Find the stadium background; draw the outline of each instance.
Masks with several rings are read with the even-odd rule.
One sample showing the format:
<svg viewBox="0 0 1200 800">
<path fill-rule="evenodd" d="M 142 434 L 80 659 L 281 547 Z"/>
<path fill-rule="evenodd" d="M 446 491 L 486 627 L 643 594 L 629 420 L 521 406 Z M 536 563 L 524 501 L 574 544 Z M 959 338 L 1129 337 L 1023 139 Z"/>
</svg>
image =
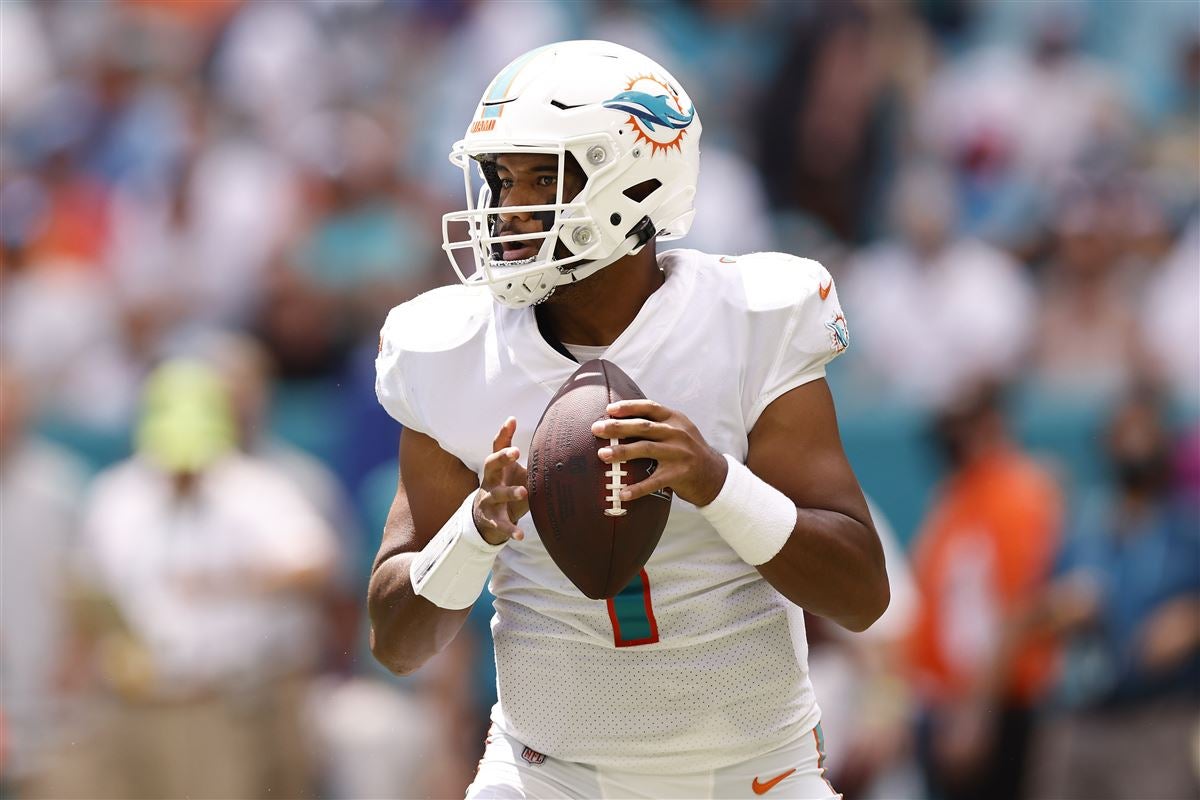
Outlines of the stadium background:
<svg viewBox="0 0 1200 800">
<path fill-rule="evenodd" d="M 0 3 L 0 296 L 2 596 L 3 792 L 103 794 L 104 781 L 130 779 L 120 748 L 149 752 L 133 728 L 106 728 L 121 707 L 176 703 L 152 677 L 130 683 L 76 587 L 89 570 L 82 532 L 95 475 L 131 454 L 145 376 L 166 357 L 203 358 L 230 380 L 249 427 L 243 446 L 300 485 L 337 535 L 337 565 L 329 585 L 293 601 L 311 606 L 315 645 L 294 667 L 302 689 L 288 703 L 299 741 L 281 754 L 278 735 L 241 749 L 244 760 L 306 775 L 295 790 L 333 797 L 452 795 L 466 785 L 479 750 L 491 685 L 485 607 L 444 659 L 408 679 L 384 675 L 366 650 L 363 611 L 367 574 L 395 483 L 396 426 L 373 401 L 375 339 L 388 307 L 454 278 L 439 250 L 440 214 L 461 204 L 461 176 L 445 160 L 488 80 L 515 55 L 552 40 L 597 37 L 631 45 L 668 66 L 690 91 L 705 126 L 697 227 L 680 245 L 724 253 L 779 250 L 822 259 L 837 279 L 854 346 L 830 369 L 846 447 L 863 485 L 903 549 L 910 549 L 939 500 L 946 418 L 982 384 L 1002 384 L 1012 442 L 1048 468 L 1065 497 L 1063 539 L 1091 495 L 1113 488 L 1104 428 L 1130 391 L 1153 397 L 1171 433 L 1177 490 L 1196 497 L 1200 374 L 1200 9 L 1192 2 L 1015 3 L 954 0 L 851 2 L 467 2 L 269 2 L 146 0 Z M 916 679 L 875 677 L 889 686 L 890 746 L 869 751 L 859 796 L 898 790 L 923 796 L 916 731 L 923 703 Z M 890 676 L 909 676 L 904 621 L 873 643 L 827 646 L 878 651 Z M 188 742 L 200 774 L 225 762 Z M 235 693 L 213 667 L 205 697 Z M 871 728 L 870 709 L 854 708 L 844 729 Z M 215 660 L 238 644 L 217 638 L 202 650 Z M 113 624 L 136 642 L 137 622 Z"/>
</svg>

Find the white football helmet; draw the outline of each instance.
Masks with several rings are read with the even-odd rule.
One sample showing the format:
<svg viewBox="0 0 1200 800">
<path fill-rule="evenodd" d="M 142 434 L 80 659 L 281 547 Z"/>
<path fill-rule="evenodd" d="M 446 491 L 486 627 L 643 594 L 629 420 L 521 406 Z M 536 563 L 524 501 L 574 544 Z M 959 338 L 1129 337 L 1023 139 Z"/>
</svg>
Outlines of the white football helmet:
<svg viewBox="0 0 1200 800">
<path fill-rule="evenodd" d="M 655 235 L 664 240 L 679 238 L 690 229 L 698 175 L 701 124 L 692 103 L 677 81 L 656 62 L 626 47 L 603 41 L 569 41 L 541 47 L 522 55 L 502 70 L 486 89 L 464 138 L 454 144 L 449 160 L 464 171 L 468 208 L 443 216 L 443 247 L 461 281 L 468 285 L 486 284 L 501 304 L 520 307 L 544 301 L 557 286 L 583 279 L 626 255 L 640 250 Z M 557 196 L 554 203 L 507 207 L 506 212 L 531 214 L 543 221 L 543 232 L 498 235 L 496 155 L 506 153 L 543 153 L 558 156 Z M 586 175 L 582 190 L 568 202 L 563 199 L 563 179 L 569 153 Z M 502 243 L 543 239 L 537 255 L 518 261 L 502 260 Z M 476 271 L 468 277 L 455 257 L 461 249 L 472 252 Z"/>
</svg>

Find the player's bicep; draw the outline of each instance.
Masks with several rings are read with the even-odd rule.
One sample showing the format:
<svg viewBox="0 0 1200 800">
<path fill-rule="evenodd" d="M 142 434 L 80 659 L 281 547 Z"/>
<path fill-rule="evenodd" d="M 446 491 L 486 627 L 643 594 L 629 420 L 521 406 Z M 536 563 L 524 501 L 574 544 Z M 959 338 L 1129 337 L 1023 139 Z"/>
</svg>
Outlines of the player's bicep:
<svg viewBox="0 0 1200 800">
<path fill-rule="evenodd" d="M 841 443 L 832 396 L 825 379 L 817 379 L 792 389 L 773 400 L 763 411 L 750 432 L 747 465 L 755 474 L 788 496 L 798 507 L 836 511 L 871 527 L 870 513 Z"/>
<path fill-rule="evenodd" d="M 478 477 L 456 457 L 442 449 L 436 441 L 427 435 L 406 428 L 401 434 L 399 449 L 399 473 L 396 494 L 385 525 L 380 551 L 376 559 L 376 567 L 398 553 L 419 551 L 435 535 L 461 504 L 466 495 L 478 488 Z"/>
</svg>

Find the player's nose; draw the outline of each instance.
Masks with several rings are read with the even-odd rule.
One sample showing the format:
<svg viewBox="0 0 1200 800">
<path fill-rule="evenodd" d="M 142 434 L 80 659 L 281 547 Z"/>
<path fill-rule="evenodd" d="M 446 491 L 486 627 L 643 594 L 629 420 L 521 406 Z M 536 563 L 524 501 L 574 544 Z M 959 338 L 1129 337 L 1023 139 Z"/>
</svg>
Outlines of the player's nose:
<svg viewBox="0 0 1200 800">
<path fill-rule="evenodd" d="M 500 204 L 501 209 L 499 217 L 503 220 L 526 221 L 533 218 L 533 212 L 504 210 L 527 206 L 544 204 L 551 201 L 541 195 L 533 185 L 529 182 L 518 180 L 512 188 L 506 193 Z"/>
<path fill-rule="evenodd" d="M 520 205 L 528 205 L 524 203 L 506 202 L 501 206 L 501 210 L 498 216 L 502 223 L 518 223 L 525 222 L 531 219 L 531 212 L 525 211 L 506 211 L 505 208 L 514 207 Z"/>
</svg>

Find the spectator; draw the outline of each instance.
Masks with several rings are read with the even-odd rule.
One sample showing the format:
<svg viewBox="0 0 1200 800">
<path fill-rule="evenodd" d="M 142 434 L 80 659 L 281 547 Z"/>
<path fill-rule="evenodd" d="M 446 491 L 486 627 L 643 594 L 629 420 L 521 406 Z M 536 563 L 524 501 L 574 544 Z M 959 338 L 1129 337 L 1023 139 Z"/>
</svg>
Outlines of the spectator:
<svg viewBox="0 0 1200 800">
<path fill-rule="evenodd" d="M 1038 760 L 1036 797 L 1086 797 L 1101 800 L 1127 797 L 1190 798 L 1200 795 L 1200 779 L 1190 756 L 1200 696 L 1200 516 L 1195 505 L 1172 496 L 1170 435 L 1155 397 L 1139 393 L 1125 401 L 1112 419 L 1106 437 L 1112 484 L 1079 511 L 1059 559 L 1058 577 L 1043 596 L 1030 624 L 1060 635 L 1066 646 L 1065 669 L 1056 695 L 1063 712 L 1046 727 Z"/>
<path fill-rule="evenodd" d="M 187 252 L 200 276 L 195 279 L 199 303 L 190 311 L 211 324 L 239 324 L 251 319 L 269 281 L 267 269 L 299 213 L 299 180 L 293 163 L 257 139 L 251 132 L 230 125 L 207 133 L 189 169 L 178 176 L 187 180 L 174 210 L 186 211 L 183 227 L 176 229 L 190 238 Z M 158 266 L 168 270 L 173 266 L 170 262 Z"/>
<path fill-rule="evenodd" d="M 935 432 L 951 469 L 927 516 L 914 547 L 914 570 L 921 601 L 910 643 L 916 691 L 923 708 L 918 738 L 919 758 L 930 790 L 944 800 L 1017 800 L 1021 798 L 1033 707 L 1049 676 L 1049 651 L 1022 639 L 1010 639 L 1006 629 L 1022 613 L 1025 600 L 1046 581 L 1059 535 L 1060 493 L 1053 479 L 1009 437 L 996 388 L 978 388 L 938 414 Z"/>
<path fill-rule="evenodd" d="M 84 574 L 92 581 L 93 607 L 110 607 L 105 625 L 91 625 L 110 712 L 99 724 L 90 751 L 96 772 L 63 770 L 81 784 L 52 786 L 51 793 L 67 796 L 113 794 L 120 796 L 302 797 L 312 794 L 312 776 L 300 717 L 314 657 L 312 641 L 295 635 L 315 593 L 323 590 L 333 567 L 334 545 L 330 531 L 304 496 L 267 463 L 234 452 L 235 434 L 228 398 L 215 374 L 198 364 L 174 361 L 159 368 L 148 382 L 136 456 L 99 475 L 84 509 Z"/>
<path fill-rule="evenodd" d="M 1002 252 L 978 240 L 956 234 L 956 196 L 950 173 L 931 163 L 908 166 L 898 182 L 892 208 L 899 236 L 863 251 L 850 262 L 838 289 L 854 319 L 854 333 L 861 381 L 878 383 L 884 396 L 930 407 L 944 403 L 980 379 L 1013 377 L 1029 343 L 1035 299 L 1020 266 Z"/>
<path fill-rule="evenodd" d="M 337 476 L 321 461 L 279 437 L 271 430 L 269 416 L 273 370 L 266 349 L 253 338 L 236 334 L 216 334 L 204 348 L 206 357 L 218 371 L 231 398 L 239 448 L 243 453 L 263 462 L 291 481 L 320 514 L 328 527 L 338 538 L 335 577 L 323 602 L 323 620 L 314 618 L 302 621 L 302 628 L 286 635 L 324 643 L 321 655 L 323 663 L 342 672 L 348 671 L 353 660 L 361 605 L 359 564 L 369 557 L 350 499 Z"/>
<path fill-rule="evenodd" d="M 397 130 L 387 128 L 367 115 L 346 113 L 328 121 L 332 134 L 319 158 L 321 175 L 315 179 L 314 195 L 320 198 L 319 211 L 296 254 L 296 264 L 317 289 L 334 294 L 341 314 L 358 335 L 372 341 L 391 307 L 439 284 L 446 263 L 430 232 L 437 230 L 439 220 L 430 210 L 437 207 L 427 192 L 398 173 L 394 155 Z"/>
<path fill-rule="evenodd" d="M 247 3 L 231 20 L 225 31 L 222 44 L 216 51 L 212 66 L 214 87 L 224 106 L 251 117 L 259 133 L 270 141 L 280 143 L 308 114 L 332 99 L 338 75 L 335 49 L 326 45 L 318 18 L 319 7 L 312 4 L 272 3 L 261 4 Z"/>
<path fill-rule="evenodd" d="M 871 20 L 859 5 L 850 3 L 817 5 L 818 11 L 794 29 L 791 47 L 762 96 L 757 121 L 760 165 L 770 202 L 777 212 L 807 217 L 841 241 L 858 243 L 868 239 L 874 206 L 879 198 L 879 179 L 886 170 L 892 141 L 889 135 L 890 99 L 871 44 Z"/>
<path fill-rule="evenodd" d="M 75 545 L 78 502 L 84 487 L 84 468 L 73 455 L 33 435 L 29 429 L 29 406 L 22 380 L 10 361 L 0 359 L 0 587 L 0 708 L 3 714 L 5 740 L 0 769 L 0 795 L 25 795 L 51 767 L 47 758 L 64 723 L 65 699 L 61 693 L 68 628 L 68 564 Z"/>
<path fill-rule="evenodd" d="M 1153 376 L 1170 389 L 1172 396 L 1185 405 L 1194 406 L 1200 402 L 1200 316 L 1197 299 L 1200 294 L 1200 216 L 1193 217 L 1185 232 L 1180 236 L 1173 249 L 1153 273 L 1146 277 L 1147 283 L 1139 312 L 1140 351 L 1146 353 Z"/>
<path fill-rule="evenodd" d="M 929 88 L 916 125 L 920 145 L 933 149 L 977 178 L 1011 171 L 1039 185 L 1051 186 L 1097 146 L 1112 141 L 1123 142 L 1130 132 L 1126 97 L 1111 69 L 1078 50 L 1081 16 L 1062 4 L 1040 7 L 1027 38 L 1016 47 L 1003 45 L 978 49 L 957 60 L 948 60 Z"/>
<path fill-rule="evenodd" d="M 96 431 L 123 430 L 134 412 L 140 367 L 126 346 L 120 307 L 108 283 L 95 271 L 70 262 L 35 263 L 27 260 L 25 250 L 9 251 L 11 259 L 0 274 L 0 339 L 15 366 L 25 374 L 34 404 L 43 415 Z"/>
<path fill-rule="evenodd" d="M 0 114 L 9 119 L 18 118 L 41 98 L 45 86 L 52 75 L 52 61 L 45 37 L 32 4 L 22 3 L 5 3 L 0 6 L 0 49 L 5 52 L 5 68 L 0 75 Z"/>
<path fill-rule="evenodd" d="M 1141 276 L 1131 276 L 1122 270 L 1123 221 L 1115 212 L 1114 196 L 1098 185 L 1086 185 L 1066 196 L 1054 222 L 1054 249 L 1044 277 L 1033 357 L 1033 376 L 1039 387 L 1053 395 L 1114 398 L 1133 384 L 1139 362 L 1136 310 Z"/>
<path fill-rule="evenodd" d="M 213 333 L 200 345 L 206 362 L 213 366 L 223 381 L 231 401 L 238 448 L 245 454 L 272 465 L 288 477 L 315 507 L 331 529 L 342 535 L 353 535 L 357 527 L 348 499 L 336 476 L 323 464 L 312 456 L 276 435 L 272 429 L 269 414 L 272 396 L 273 369 L 269 355 L 260 342 L 250 336 L 234 333 Z M 342 546 L 348 551 L 355 545 L 348 541 Z"/>
<path fill-rule="evenodd" d="M 1182 33 L 1174 54 L 1175 67 L 1173 85 L 1170 86 L 1170 101 L 1164 119 L 1160 120 L 1152 137 L 1148 143 L 1148 155 L 1151 168 L 1158 178 L 1170 188 L 1172 194 L 1182 203 L 1195 203 L 1200 190 L 1195 179 L 1200 170 L 1200 155 L 1194 145 L 1200 136 L 1200 30 L 1193 29 Z"/>
</svg>

